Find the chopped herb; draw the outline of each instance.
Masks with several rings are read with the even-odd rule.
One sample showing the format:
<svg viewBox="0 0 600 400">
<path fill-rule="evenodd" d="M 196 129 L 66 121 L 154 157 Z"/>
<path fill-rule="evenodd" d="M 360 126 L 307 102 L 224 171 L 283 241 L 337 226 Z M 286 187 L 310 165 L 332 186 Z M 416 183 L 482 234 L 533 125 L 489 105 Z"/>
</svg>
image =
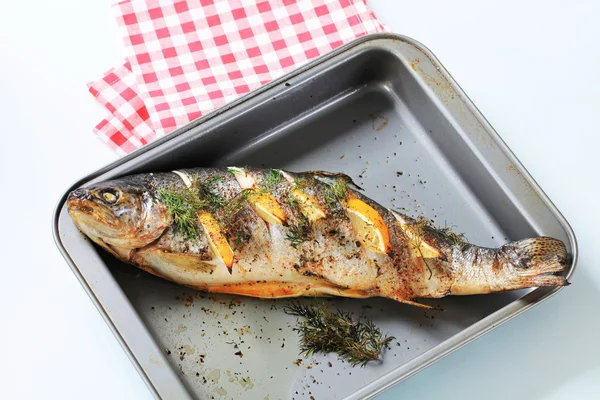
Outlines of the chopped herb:
<svg viewBox="0 0 600 400">
<path fill-rule="evenodd" d="M 201 183 L 197 180 L 196 183 L 193 187 L 196 187 L 200 198 L 204 200 L 207 204 L 211 211 L 215 211 L 220 209 L 226 204 L 226 200 L 222 197 L 215 193 L 213 190 L 216 183 L 223 178 L 223 175 L 214 174 L 207 179 L 205 183 Z"/>
<path fill-rule="evenodd" d="M 456 234 L 458 233 L 453 232 L 451 227 L 445 227 L 443 228 L 438 228 L 438 233 L 443 237 L 451 244 L 457 247 L 462 251 L 468 244 L 465 237 L 464 233 Z"/>
<path fill-rule="evenodd" d="M 224 179 L 225 177 L 224 175 L 216 173 L 214 173 L 206 179 L 206 184 L 209 186 L 213 186 L 219 181 Z"/>
<path fill-rule="evenodd" d="M 304 214 L 300 213 L 298 216 L 298 221 L 296 225 L 292 225 L 289 227 L 289 231 L 286 235 L 286 239 L 290 241 L 293 247 L 297 248 L 304 242 L 312 239 L 312 232 L 309 220 Z"/>
<path fill-rule="evenodd" d="M 316 306 L 309 306 L 298 303 L 293 303 L 285 307 L 284 311 L 288 314 L 303 317 L 304 321 L 298 321 L 299 326 L 293 330 L 300 332 L 301 338 L 301 352 L 307 356 L 318 353 L 329 353 L 334 352 L 354 366 L 358 365 L 365 366 L 370 360 L 379 360 L 382 351 L 395 337 L 382 335 L 381 331 L 371 321 L 364 319 L 353 320 L 351 314 L 343 311 L 331 312 L 324 305 Z"/>
<path fill-rule="evenodd" d="M 196 239 L 199 235 L 199 231 L 197 212 L 206 206 L 206 202 L 202 199 L 192 190 L 186 188 L 184 189 L 160 189 L 157 191 L 158 195 L 167 208 L 168 212 L 174 223 L 175 229 L 191 239 Z"/>
<path fill-rule="evenodd" d="M 314 186 L 315 180 L 314 178 L 309 179 L 302 177 L 295 177 L 294 180 L 293 189 L 300 190 L 305 189 L 309 187 Z"/>
<path fill-rule="evenodd" d="M 251 233 L 245 230 L 239 230 L 237 234 L 234 246 L 234 250 L 236 250 L 245 243 L 247 243 L 251 238 Z"/>
<path fill-rule="evenodd" d="M 325 193 L 324 198 L 326 205 L 330 208 L 336 206 L 340 202 L 345 200 L 347 196 L 348 190 L 347 184 L 344 180 L 340 179 L 335 179 L 332 183 L 328 183 L 325 187 Z"/>
<path fill-rule="evenodd" d="M 251 189 L 247 189 L 242 191 L 227 203 L 222 212 L 222 221 L 224 225 L 228 225 L 235 216 L 243 209 L 247 206 L 247 200 L 249 196 L 253 194 L 257 191 Z"/>
<path fill-rule="evenodd" d="M 197 238 L 200 234 L 201 230 L 198 221 L 198 212 L 205 209 L 215 212 L 225 206 L 226 200 L 214 192 L 213 188 L 217 181 L 222 179 L 224 175 L 214 174 L 201 183 L 197 175 L 193 177 L 191 186 L 188 188 L 179 188 L 159 189 L 157 192 L 159 197 L 167 208 L 169 214 L 173 220 L 175 229 L 191 239 Z"/>
<path fill-rule="evenodd" d="M 469 244 L 466 239 L 463 233 L 458 234 L 453 231 L 452 228 L 447 226 L 443 228 L 436 226 L 433 221 L 426 218 L 421 216 L 416 219 L 416 224 L 417 232 L 420 237 L 424 228 L 429 228 L 433 230 L 447 242 L 451 245 L 458 247 L 461 251 Z"/>
<path fill-rule="evenodd" d="M 227 171 L 235 175 L 236 174 L 240 174 L 244 172 L 245 171 L 241 168 L 237 167 L 227 167 Z"/>
<path fill-rule="evenodd" d="M 300 206 L 298 200 L 293 196 L 289 194 L 288 194 L 285 199 L 284 201 L 294 210 L 298 210 Z"/>
<path fill-rule="evenodd" d="M 269 169 L 264 178 L 259 185 L 264 192 L 269 193 L 281 182 L 282 178 L 280 171 L 273 169 Z"/>
</svg>

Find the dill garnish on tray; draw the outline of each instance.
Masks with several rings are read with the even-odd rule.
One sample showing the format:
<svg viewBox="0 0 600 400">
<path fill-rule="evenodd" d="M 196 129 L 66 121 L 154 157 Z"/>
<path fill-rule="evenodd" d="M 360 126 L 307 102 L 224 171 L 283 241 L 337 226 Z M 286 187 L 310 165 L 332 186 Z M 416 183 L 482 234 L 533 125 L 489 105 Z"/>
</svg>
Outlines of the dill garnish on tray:
<svg viewBox="0 0 600 400">
<path fill-rule="evenodd" d="M 301 353 L 307 356 L 318 353 L 337 353 L 339 357 L 347 361 L 353 366 L 360 365 L 364 367 L 369 361 L 380 360 L 381 352 L 395 337 L 383 335 L 380 329 L 370 321 L 364 318 L 354 320 L 350 313 L 339 310 L 335 312 L 329 311 L 324 305 L 310 306 L 299 303 L 292 303 L 284 308 L 286 314 L 304 318 L 304 320 L 298 320 L 298 327 L 294 329 L 301 334 Z"/>
</svg>

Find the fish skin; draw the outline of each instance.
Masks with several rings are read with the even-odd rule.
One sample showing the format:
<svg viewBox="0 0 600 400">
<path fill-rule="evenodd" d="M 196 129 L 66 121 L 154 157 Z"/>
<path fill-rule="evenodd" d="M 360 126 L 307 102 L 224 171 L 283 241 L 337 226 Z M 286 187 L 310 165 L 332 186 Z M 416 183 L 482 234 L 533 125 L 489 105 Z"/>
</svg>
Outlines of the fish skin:
<svg viewBox="0 0 600 400">
<path fill-rule="evenodd" d="M 282 172 L 305 183 L 304 191 L 327 210 L 327 217 L 310 223 L 313 239 L 294 247 L 286 237 L 290 232 L 290 226 L 298 223 L 299 213 L 285 201 L 294 185 L 283 178 L 270 192 L 284 212 L 287 221 L 283 224 L 268 224 L 249 206 L 245 206 L 222 226 L 230 246 L 234 251 L 234 261 L 231 271 L 214 255 L 204 234 L 193 240 L 174 229 L 172 218 L 157 192 L 162 189 L 184 190 L 189 182 L 182 178 L 181 173 L 203 184 L 212 183 L 211 190 L 228 204 L 238 198 L 243 190 L 232 173 L 220 168 L 179 169 L 177 173 L 140 174 L 95 184 L 73 191 L 67 199 L 68 211 L 77 227 L 94 242 L 121 260 L 167 280 L 200 290 L 267 298 L 328 295 L 348 297 L 384 297 L 415 305 L 414 299 L 498 292 L 538 286 L 565 286 L 567 282 L 565 278 L 554 273 L 566 270 L 567 253 L 564 244 L 556 239 L 545 237 L 532 238 L 510 243 L 496 249 L 450 243 L 447 237 L 434 228 L 382 206 L 361 193 L 348 176 L 316 171 L 302 173 Z M 346 215 L 343 201 L 327 206 L 324 195 L 330 184 L 340 179 L 348 185 L 348 195 L 360 199 L 377 211 L 384 221 L 390 235 L 390 249 L 385 255 L 362 244 Z M 410 250 L 414 243 L 407 234 L 407 228 L 416 234 L 420 243 L 427 243 L 437 256 L 425 258 Z M 260 185 L 273 170 L 244 168 Z M 118 200 L 110 205 L 102 196 L 105 191 L 118 194 Z M 224 209 L 212 210 L 216 218 L 224 217 Z M 243 234 L 250 239 L 239 243 L 237 239 Z"/>
</svg>

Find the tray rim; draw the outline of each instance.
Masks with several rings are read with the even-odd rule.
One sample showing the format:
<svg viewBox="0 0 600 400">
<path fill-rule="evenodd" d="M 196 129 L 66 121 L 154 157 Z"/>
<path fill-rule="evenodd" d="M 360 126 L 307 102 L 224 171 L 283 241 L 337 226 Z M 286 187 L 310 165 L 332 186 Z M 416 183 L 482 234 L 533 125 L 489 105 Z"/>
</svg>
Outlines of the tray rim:
<svg viewBox="0 0 600 400">
<path fill-rule="evenodd" d="M 59 218 L 69 192 L 87 182 L 174 139 L 188 131 L 212 119 L 310 69 L 364 43 L 379 40 L 397 40 L 413 46 L 429 59 L 460 97 L 463 102 L 485 128 L 487 132 L 497 143 L 503 152 L 514 165 L 531 188 L 555 216 L 566 232 L 571 246 L 571 265 L 566 276 L 568 280 L 575 271 L 578 259 L 578 243 L 574 232 L 570 224 L 489 122 L 464 91 L 437 57 L 425 45 L 410 37 L 395 33 L 377 33 L 364 35 L 329 52 L 208 113 L 176 129 L 167 135 L 107 164 L 75 181 L 63 194 L 57 202 L 52 215 L 52 233 L 56 246 L 115 337 L 142 378 L 151 393 L 158 399 L 162 398 L 149 375 L 144 371 L 129 345 L 125 340 L 111 318 L 111 313 L 106 310 L 67 251 L 61 240 L 59 229 Z M 520 299 L 516 300 L 492 313 L 387 374 L 371 382 L 348 397 L 347 399 L 370 398 L 385 391 L 508 321 L 546 300 L 560 291 L 564 287 L 537 288 Z M 146 327 L 142 324 L 145 331 L 151 336 Z M 436 349 L 439 354 L 431 355 Z"/>
</svg>

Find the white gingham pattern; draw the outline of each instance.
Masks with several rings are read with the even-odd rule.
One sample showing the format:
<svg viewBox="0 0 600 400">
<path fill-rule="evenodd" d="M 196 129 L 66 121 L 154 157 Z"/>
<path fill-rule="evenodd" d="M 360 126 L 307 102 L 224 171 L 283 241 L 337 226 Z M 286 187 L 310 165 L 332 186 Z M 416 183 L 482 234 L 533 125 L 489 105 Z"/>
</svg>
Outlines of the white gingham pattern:
<svg viewBox="0 0 600 400">
<path fill-rule="evenodd" d="M 130 65 L 127 61 L 123 66 L 108 70 L 101 79 L 95 82 L 88 83 L 88 89 L 103 106 L 107 108 L 112 115 L 98 124 L 94 129 L 99 138 L 120 154 L 126 154 L 152 141 L 155 137 L 154 131 L 150 125 L 149 115 L 144 103 L 138 94 L 137 84 L 134 73 L 132 74 Z"/>
<path fill-rule="evenodd" d="M 112 147 L 127 153 L 217 108 L 307 62 L 365 34 L 386 31 L 387 27 L 378 21 L 363 0 L 199 0 L 193 1 L 127 0 L 116 4 L 117 20 L 126 44 L 128 61 L 122 67 L 111 70 L 99 81 L 89 85 L 91 91 L 111 112 L 112 116 L 94 128 L 100 137 L 113 143 Z"/>
</svg>

